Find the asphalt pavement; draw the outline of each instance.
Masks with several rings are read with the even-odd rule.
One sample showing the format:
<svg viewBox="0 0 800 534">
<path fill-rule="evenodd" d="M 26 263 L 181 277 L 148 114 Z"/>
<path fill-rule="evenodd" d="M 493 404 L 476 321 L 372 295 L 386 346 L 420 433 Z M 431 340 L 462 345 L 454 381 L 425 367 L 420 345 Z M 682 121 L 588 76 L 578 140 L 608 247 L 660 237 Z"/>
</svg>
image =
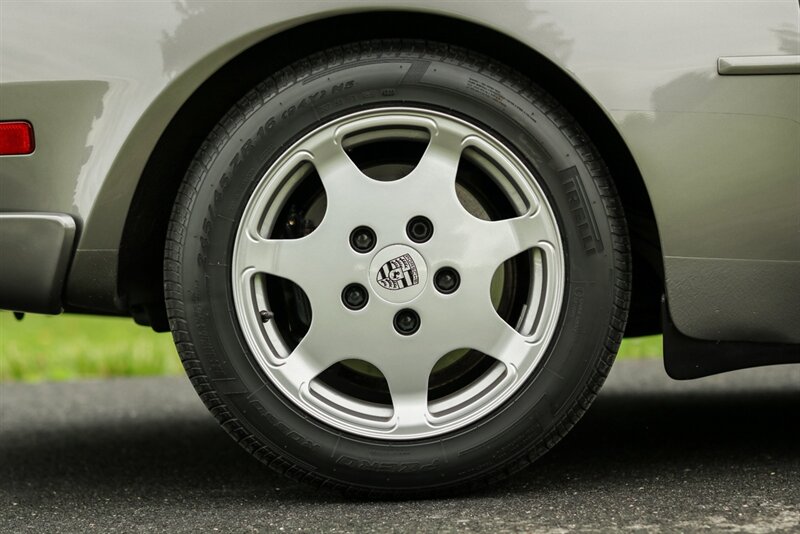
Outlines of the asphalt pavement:
<svg viewBox="0 0 800 534">
<path fill-rule="evenodd" d="M 659 360 L 617 362 L 599 398 L 577 427 L 547 456 L 506 484 L 466 497 L 435 500 L 388 502 L 353 501 L 288 481 L 256 463 L 225 434 L 206 411 L 185 378 L 146 378 L 31 385 L 0 384 L 0 532 L 129 532 L 133 531 L 270 532 L 393 532 L 426 531 L 495 532 L 516 531 L 553 533 L 580 532 L 800 532 L 800 365 L 746 370 L 684 383 L 667 379 Z"/>
</svg>

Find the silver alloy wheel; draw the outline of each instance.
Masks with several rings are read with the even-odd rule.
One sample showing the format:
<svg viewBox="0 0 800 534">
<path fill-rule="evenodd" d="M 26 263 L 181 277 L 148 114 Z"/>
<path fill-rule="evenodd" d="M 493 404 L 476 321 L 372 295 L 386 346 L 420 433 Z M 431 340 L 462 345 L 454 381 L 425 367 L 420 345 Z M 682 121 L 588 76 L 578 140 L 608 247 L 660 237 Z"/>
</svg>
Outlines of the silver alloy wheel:
<svg viewBox="0 0 800 534">
<path fill-rule="evenodd" d="M 238 321 L 249 347 L 269 380 L 306 413 L 340 430 L 367 437 L 395 440 L 426 438 L 464 427 L 491 412 L 523 385 L 542 358 L 554 332 L 561 307 L 565 277 L 565 260 L 556 218 L 533 174 L 511 151 L 490 134 L 458 118 L 438 112 L 413 108 L 382 108 L 343 116 L 309 133 L 280 156 L 259 181 L 243 213 L 236 236 L 232 261 L 233 294 Z M 469 149 L 491 164 L 496 180 L 518 213 L 512 218 L 491 221 L 478 218 L 466 210 L 456 190 L 456 177 L 463 151 Z M 429 142 L 418 164 L 404 177 L 391 181 L 375 180 L 360 170 L 344 148 L 373 137 L 421 139 Z M 327 197 L 323 220 L 309 235 L 295 239 L 271 238 L 279 213 L 310 164 L 316 169 Z M 303 290 L 311 307 L 311 325 L 296 347 L 287 342 L 274 320 L 263 321 L 261 312 L 272 310 L 265 286 L 265 274 L 290 280 Z M 497 313 L 489 291 L 498 266 L 524 252 L 531 254 L 530 285 L 523 312 L 512 327 Z M 470 384 L 444 397 L 429 400 L 429 377 L 443 355 L 469 348 L 494 358 L 493 364 Z M 387 381 L 391 404 L 367 401 L 327 384 L 318 377 L 332 365 L 355 358 L 375 366 Z M 406 223 L 420 214 L 431 220 L 435 229 L 429 240 L 418 244 L 407 236 Z M 378 243 L 368 254 L 355 251 L 348 242 L 352 231 L 364 225 L 374 230 Z M 342 288 L 355 283 L 367 288 L 369 298 L 363 309 L 351 310 L 342 303 Z M 434 288 L 434 273 L 445 266 L 457 270 L 461 284 L 448 295 Z M 411 309 L 421 318 L 417 332 L 402 336 L 392 324 L 401 309 Z M 380 282 L 388 262 L 401 276 L 413 270 L 416 278 L 406 278 L 395 290 Z"/>
</svg>

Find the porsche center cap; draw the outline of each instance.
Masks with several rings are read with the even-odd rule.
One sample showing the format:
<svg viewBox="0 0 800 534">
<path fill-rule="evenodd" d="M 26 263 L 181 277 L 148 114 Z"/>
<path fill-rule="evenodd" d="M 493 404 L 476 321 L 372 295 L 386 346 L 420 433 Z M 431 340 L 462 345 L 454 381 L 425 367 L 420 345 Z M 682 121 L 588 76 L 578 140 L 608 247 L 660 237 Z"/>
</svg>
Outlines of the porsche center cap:
<svg viewBox="0 0 800 534">
<path fill-rule="evenodd" d="M 427 281 L 427 267 L 423 258 L 417 251 L 407 245 L 390 245 L 378 252 L 374 257 L 371 264 L 369 273 L 370 283 L 374 292 L 384 300 L 394 303 L 406 303 L 417 297 L 424 288 Z"/>
</svg>

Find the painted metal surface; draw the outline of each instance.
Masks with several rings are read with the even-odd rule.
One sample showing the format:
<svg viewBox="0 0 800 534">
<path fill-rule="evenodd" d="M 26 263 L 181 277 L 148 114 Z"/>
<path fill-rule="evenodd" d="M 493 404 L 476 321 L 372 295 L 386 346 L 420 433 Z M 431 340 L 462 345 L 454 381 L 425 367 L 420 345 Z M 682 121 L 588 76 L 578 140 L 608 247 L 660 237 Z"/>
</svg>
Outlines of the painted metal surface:
<svg viewBox="0 0 800 534">
<path fill-rule="evenodd" d="M 716 60 L 722 56 L 771 56 L 800 54 L 799 8 L 795 0 L 768 2 L 489 2 L 441 3 L 404 1 L 266 2 L 231 3 L 190 1 L 172 2 L 3 2 L 0 20 L 2 73 L 0 116 L 29 118 L 37 129 L 39 147 L 34 157 L 4 160 L 0 169 L 0 210 L 38 209 L 71 213 L 82 225 L 73 276 L 82 277 L 109 291 L 115 287 L 116 259 L 125 213 L 149 153 L 178 107 L 208 76 L 235 55 L 267 37 L 309 21 L 340 14 L 392 9 L 440 14 L 496 29 L 546 56 L 576 80 L 612 119 L 632 152 L 646 182 L 657 218 L 668 275 L 667 290 L 678 328 L 691 336 L 738 336 L 742 331 L 725 327 L 710 310 L 702 322 L 682 320 L 683 311 L 703 304 L 670 274 L 676 262 L 740 260 L 786 262 L 790 278 L 800 277 L 800 150 L 800 77 L 787 75 L 720 77 Z M 800 339 L 796 325 L 776 324 L 782 335 Z M 759 296 L 741 284 L 738 291 L 749 299 Z"/>
</svg>

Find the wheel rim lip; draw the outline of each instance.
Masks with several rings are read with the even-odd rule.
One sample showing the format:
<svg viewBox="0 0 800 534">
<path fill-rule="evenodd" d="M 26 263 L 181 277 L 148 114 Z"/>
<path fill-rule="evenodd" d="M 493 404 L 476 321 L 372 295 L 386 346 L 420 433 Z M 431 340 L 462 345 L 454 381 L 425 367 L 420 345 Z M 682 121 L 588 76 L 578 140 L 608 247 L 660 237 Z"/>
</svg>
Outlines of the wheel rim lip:
<svg viewBox="0 0 800 534">
<path fill-rule="evenodd" d="M 233 294 L 237 320 L 251 353 L 270 382 L 304 411 L 339 430 L 343 430 L 360 436 L 393 441 L 433 437 L 460 429 L 493 412 L 521 388 L 544 357 L 561 313 L 566 275 L 566 261 L 557 218 L 533 170 L 523 163 L 509 147 L 481 128 L 463 119 L 437 111 L 414 107 L 385 107 L 361 111 L 340 117 L 320 126 L 304 136 L 283 153 L 260 178 L 245 208 L 237 230 L 233 251 L 232 274 Z M 469 128 L 477 135 L 503 150 L 521 171 L 534 195 L 534 200 L 551 218 L 557 235 L 549 254 L 556 268 L 548 274 L 551 309 L 546 318 L 548 323 L 538 333 L 540 343 L 545 347 L 525 369 L 505 369 L 502 376 L 497 373 L 497 364 L 476 382 L 492 383 L 499 388 L 505 383 L 513 383 L 514 387 L 505 389 L 466 415 L 442 420 L 439 425 L 426 432 L 407 435 L 396 435 L 385 425 L 365 425 L 358 417 L 344 417 L 339 413 L 332 415 L 330 411 L 320 407 L 318 400 L 319 392 L 330 388 L 324 384 L 306 384 L 297 392 L 291 391 L 275 372 L 274 360 L 268 353 L 288 353 L 288 349 L 280 337 L 265 335 L 265 329 L 249 318 L 260 304 L 244 282 L 250 275 L 239 269 L 237 260 L 240 240 L 251 216 L 261 217 L 262 213 L 253 213 L 256 198 L 279 195 L 284 184 L 270 184 L 275 173 L 296 153 L 301 150 L 305 141 L 326 130 L 336 131 L 349 123 L 365 118 L 407 114 L 459 122 Z M 430 403 L 432 413 L 458 411 L 459 397 L 468 398 L 470 393 L 459 392 Z M 365 417 L 383 412 L 383 408 L 372 406 L 366 401 L 359 401 Z M 374 255 L 390 245 L 381 246 L 378 240 L 378 246 L 361 255 Z M 398 304 L 403 307 L 412 307 L 415 299 Z M 428 266 L 432 273 L 446 265 Z M 544 302 L 546 296 L 542 292 L 538 302 Z M 332 398 L 342 392 L 327 392 Z M 481 387 L 479 383 L 463 388 Z M 427 283 L 432 286 L 432 274 Z M 363 307 L 354 313 L 364 313 Z"/>
</svg>

